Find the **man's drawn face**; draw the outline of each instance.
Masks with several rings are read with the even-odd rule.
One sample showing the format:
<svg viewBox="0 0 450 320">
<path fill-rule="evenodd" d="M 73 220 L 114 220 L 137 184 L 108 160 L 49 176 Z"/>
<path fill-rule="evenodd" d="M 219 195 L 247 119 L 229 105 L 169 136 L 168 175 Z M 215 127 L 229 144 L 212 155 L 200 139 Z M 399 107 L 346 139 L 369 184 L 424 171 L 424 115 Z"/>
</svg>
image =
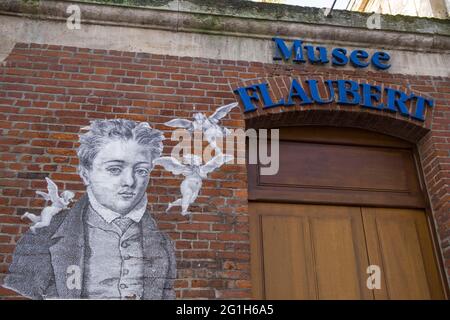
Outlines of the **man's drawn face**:
<svg viewBox="0 0 450 320">
<path fill-rule="evenodd" d="M 134 141 L 113 140 L 104 145 L 94 159 L 91 168 L 84 176 L 94 195 L 98 202 L 109 209 L 124 215 L 131 211 L 139 202 L 144 195 L 149 181 L 149 174 L 151 170 L 151 155 L 148 149 Z"/>
</svg>

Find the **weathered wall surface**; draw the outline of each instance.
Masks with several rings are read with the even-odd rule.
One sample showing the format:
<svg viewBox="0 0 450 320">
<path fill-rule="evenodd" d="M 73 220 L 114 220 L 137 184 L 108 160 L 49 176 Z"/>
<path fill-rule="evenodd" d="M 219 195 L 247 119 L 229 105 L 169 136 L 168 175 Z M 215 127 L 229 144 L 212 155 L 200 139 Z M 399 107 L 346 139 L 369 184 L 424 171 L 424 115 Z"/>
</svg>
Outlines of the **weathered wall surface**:
<svg viewBox="0 0 450 320">
<path fill-rule="evenodd" d="M 367 30 L 367 20 L 371 14 L 337 12 L 327 19 L 319 9 L 231 1 L 220 4 L 198 1 L 148 1 L 154 7 L 134 8 L 78 2 L 59 2 L 56 6 L 53 1 L 25 2 L 8 0 L 0 3 L 0 12 L 4 12 L 0 29 L 2 40 L 0 47 L 0 59 L 6 57 L 16 42 L 49 44 L 163 54 L 271 63 L 273 54 L 272 37 L 276 35 L 289 39 L 302 39 L 309 43 L 325 45 L 329 48 L 344 46 L 348 48 L 363 47 L 370 50 L 385 49 L 392 53 L 392 67 L 388 72 L 393 73 L 444 76 L 449 76 L 450 56 L 448 52 L 450 41 L 445 35 L 450 34 L 450 23 L 441 20 L 431 21 L 415 18 L 382 16 L 380 30 Z M 74 3 L 80 6 L 82 23 L 81 30 L 70 30 L 65 26 L 67 6 Z"/>
<path fill-rule="evenodd" d="M 162 124 L 176 117 L 189 118 L 197 111 L 211 112 L 218 106 L 237 100 L 234 89 L 243 84 L 268 81 L 274 98 L 286 92 L 286 82 L 292 79 L 351 79 L 361 83 L 384 84 L 409 92 L 415 92 L 435 100 L 435 107 L 428 111 L 424 123 L 391 114 L 359 108 L 346 108 L 335 104 L 307 107 L 277 108 L 245 115 L 236 108 L 224 123 L 229 128 L 245 128 L 246 124 L 257 127 L 315 124 L 358 127 L 394 135 L 417 143 L 446 271 L 450 277 L 450 237 L 448 227 L 450 220 L 450 110 L 449 46 L 448 24 L 419 19 L 399 24 L 399 28 L 419 26 L 419 32 L 396 32 L 390 23 L 384 31 L 369 31 L 362 26 L 366 16 L 354 15 L 353 22 L 344 18 L 325 25 L 284 21 L 295 18 L 295 12 L 288 14 L 257 12 L 260 5 L 254 4 L 242 12 L 242 17 L 209 18 L 202 13 L 203 20 L 192 16 L 194 10 L 231 12 L 225 8 L 203 7 L 196 1 L 178 1 L 190 12 L 180 13 L 171 1 L 162 1 L 160 9 L 130 9 L 102 6 L 92 7 L 99 20 L 102 13 L 123 13 L 108 22 L 86 21 L 81 30 L 67 30 L 63 13 L 69 2 L 58 1 L 54 4 L 44 1 L 34 7 L 35 17 L 29 3 L 25 6 L 19 5 L 20 1 L 4 1 L 0 6 L 0 35 L 7 40 L 0 44 L 1 53 L 5 58 L 0 68 L 0 128 L 2 133 L 0 151 L 0 273 L 2 277 L 7 271 L 16 242 L 29 227 L 19 216 L 27 210 L 39 212 L 44 203 L 35 197 L 35 190 L 45 188 L 44 177 L 49 176 L 62 188 L 76 191 L 79 198 L 84 188 L 76 171 L 77 161 L 75 149 L 80 131 L 91 119 L 126 118 L 149 122 L 169 135 L 170 130 Z M 226 165 L 204 182 L 204 186 L 192 210 L 196 212 L 191 223 L 179 214 L 164 214 L 166 204 L 178 197 L 181 180 L 158 168 L 153 172 L 149 194 L 149 203 L 161 229 L 168 232 L 175 243 L 178 265 L 177 296 L 181 298 L 251 298 L 246 169 L 244 165 Z M 388 72 L 272 62 L 273 44 L 270 38 L 275 35 L 288 38 L 302 38 L 331 46 L 361 47 L 387 50 L 392 56 L 392 67 Z M 0 295 L 13 296 L 10 291 L 0 288 Z M 174 144 L 166 141 L 166 154 Z M 335 30 L 332 36 L 326 35 L 331 29 Z M 275 21 L 276 14 L 280 14 L 280 21 Z M 253 13 L 245 18 L 251 8 Z M 358 27 L 350 27 L 358 21 Z M 323 17 L 316 22 L 324 23 Z M 261 21 L 255 18 L 260 13 Z"/>
</svg>

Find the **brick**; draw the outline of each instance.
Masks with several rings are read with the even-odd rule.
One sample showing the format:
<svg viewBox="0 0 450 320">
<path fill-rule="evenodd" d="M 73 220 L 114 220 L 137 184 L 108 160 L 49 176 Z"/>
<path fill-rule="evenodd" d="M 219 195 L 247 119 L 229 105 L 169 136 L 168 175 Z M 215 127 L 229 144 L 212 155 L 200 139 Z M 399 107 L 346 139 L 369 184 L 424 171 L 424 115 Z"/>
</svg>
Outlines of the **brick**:
<svg viewBox="0 0 450 320">
<path fill-rule="evenodd" d="M 209 242 L 205 241 L 195 241 L 197 242 L 193 242 L 193 248 L 196 249 L 208 249 L 209 245 Z"/>
<path fill-rule="evenodd" d="M 10 243 L 12 238 L 11 236 L 1 235 L 0 236 L 0 244 L 6 244 Z"/>
<path fill-rule="evenodd" d="M 244 241 L 248 240 L 248 236 L 244 234 L 225 233 L 220 233 L 217 238 L 219 239 L 217 240 L 230 241 Z"/>
<path fill-rule="evenodd" d="M 15 207 L 24 207 L 28 206 L 28 199 L 26 198 L 11 198 L 10 201 L 10 206 Z"/>
<path fill-rule="evenodd" d="M 174 288 L 188 288 L 189 283 L 188 282 L 187 280 L 175 280 L 174 283 Z"/>
<path fill-rule="evenodd" d="M 210 225 L 205 223 L 178 223 L 177 225 L 177 229 L 180 230 L 200 230 L 207 231 L 210 229 Z"/>
<path fill-rule="evenodd" d="M 184 232 L 182 234 L 182 239 L 195 239 L 197 238 L 197 234 L 196 233 Z"/>
<path fill-rule="evenodd" d="M 177 241 L 175 244 L 176 249 L 191 249 L 192 247 L 192 242 L 188 241 Z"/>
<path fill-rule="evenodd" d="M 34 172 L 19 172 L 18 174 L 18 178 L 25 179 L 44 179 L 48 176 L 46 173 Z"/>
<path fill-rule="evenodd" d="M 45 156 L 37 156 L 39 157 L 35 157 L 34 161 L 37 163 L 50 163 L 51 161 L 51 160 L 49 157 Z M 30 170 L 32 170 L 31 168 L 27 168 Z M 33 169 L 36 170 L 39 168 L 37 168 Z"/>
<path fill-rule="evenodd" d="M 7 196 L 17 196 L 19 193 L 19 189 L 12 189 L 4 188 L 1 190 L 2 194 L 2 195 Z"/>
<path fill-rule="evenodd" d="M 32 146 L 47 147 L 55 147 L 57 143 L 56 141 L 50 140 L 33 140 L 31 143 Z"/>
<path fill-rule="evenodd" d="M 209 282 L 206 280 L 192 280 L 191 283 L 191 287 L 194 288 L 198 288 L 207 287 L 209 286 Z"/>
<path fill-rule="evenodd" d="M 17 156 L 13 154 L 7 154 L 5 153 L 0 155 L 0 160 L 3 161 L 16 161 Z"/>
<path fill-rule="evenodd" d="M 246 299 L 251 298 L 251 292 L 248 290 L 227 290 L 225 291 L 221 291 L 220 294 L 220 298 L 223 299 Z"/>
<path fill-rule="evenodd" d="M 0 137 L 0 143 L 3 145 L 16 145 L 28 143 L 28 140 L 16 138 L 2 137 Z"/>
<path fill-rule="evenodd" d="M 200 232 L 202 233 L 198 233 L 198 239 L 201 240 L 216 240 L 217 238 L 217 233 L 212 233 Z"/>
<path fill-rule="evenodd" d="M 5 234 L 18 234 L 20 229 L 18 226 L 8 225 L 2 225 L 0 228 L 1 232 Z M 8 247 L 0 246 L 0 252 L 2 252 L 11 253 L 13 249 L 10 247 Z"/>
<path fill-rule="evenodd" d="M 42 171 L 56 171 L 58 167 L 57 165 L 44 165 L 42 169 L 44 170 Z M 64 172 L 64 169 L 63 170 Z"/>
<path fill-rule="evenodd" d="M 12 187 L 23 188 L 27 188 L 29 183 L 27 181 L 21 180 L 2 179 L 0 179 L 0 186 L 5 187 Z"/>
<path fill-rule="evenodd" d="M 58 163 L 66 163 L 70 161 L 70 158 L 66 157 L 53 157 L 53 162 Z"/>
<path fill-rule="evenodd" d="M 1 207 L 0 205 L 0 215 L 11 215 L 14 213 L 15 209 L 16 208 L 8 207 L 10 206 L 6 207 Z M 1 216 L 0 217 L 0 222 L 1 220 Z"/>
<path fill-rule="evenodd" d="M 205 290 L 199 289 L 197 290 L 183 290 L 182 293 L 182 298 L 208 298 L 210 299 L 215 297 L 214 295 L 214 291 L 212 290 Z"/>
<path fill-rule="evenodd" d="M 76 155 L 76 151 L 71 149 L 64 149 L 50 148 L 46 151 L 50 154 L 55 155 L 59 155 L 74 156 Z"/>
<path fill-rule="evenodd" d="M 251 286 L 251 281 L 247 280 L 237 280 L 236 283 L 236 287 L 238 288 L 245 289 L 249 289 L 253 286 Z"/>
<path fill-rule="evenodd" d="M 35 90 L 33 91 L 42 93 L 59 94 L 63 94 L 65 93 L 65 89 L 64 88 L 52 87 L 36 86 Z"/>
<path fill-rule="evenodd" d="M 51 179 L 57 180 L 70 181 L 78 181 L 80 180 L 80 176 L 78 174 L 60 173 L 53 173 L 50 175 Z"/>
</svg>

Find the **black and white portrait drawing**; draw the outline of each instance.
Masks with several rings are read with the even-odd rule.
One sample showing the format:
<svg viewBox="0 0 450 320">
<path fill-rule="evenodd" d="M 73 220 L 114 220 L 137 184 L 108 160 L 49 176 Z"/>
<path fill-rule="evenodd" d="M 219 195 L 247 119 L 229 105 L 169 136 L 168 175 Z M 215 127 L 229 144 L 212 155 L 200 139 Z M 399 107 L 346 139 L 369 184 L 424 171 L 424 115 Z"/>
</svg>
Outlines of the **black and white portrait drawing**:
<svg viewBox="0 0 450 320">
<path fill-rule="evenodd" d="M 59 193 L 53 181 L 47 179 L 49 194 L 41 193 L 52 204 L 42 210 L 41 216 L 28 213 L 22 218 L 33 220 L 33 227 L 18 241 L 9 271 L 3 285 L 27 297 L 34 299 L 175 299 L 173 284 L 176 275 L 176 265 L 173 245 L 168 235 L 160 231 L 147 208 L 147 189 L 154 160 L 161 156 L 164 136 L 162 132 L 152 128 L 147 123 L 121 119 L 109 120 L 94 120 L 80 138 L 80 145 L 77 151 L 79 162 L 79 173 L 86 187 L 86 193 L 78 201 L 71 203 L 73 195 L 69 190 Z"/>
<path fill-rule="evenodd" d="M 184 216 L 190 214 L 188 208 L 195 201 L 208 174 L 234 159 L 233 155 L 223 154 L 215 141 L 229 134 L 230 130 L 217 124 L 238 104 L 234 103 L 219 108 L 209 117 L 201 113 L 196 113 L 193 120 L 175 119 L 165 124 L 170 127 L 181 127 L 191 135 L 194 127 L 205 132 L 205 137 L 217 154 L 203 165 L 201 157 L 191 154 L 184 154 L 182 163 L 172 156 L 161 157 L 164 137 L 162 132 L 151 127 L 148 123 L 122 119 L 92 121 L 90 126 L 83 128 L 86 132 L 80 135 L 80 144 L 77 151 L 79 163 L 78 171 L 87 191 L 78 201 L 74 202 L 74 193 L 69 190 L 58 190 L 57 184 L 47 177 L 47 192 L 36 191 L 37 195 L 46 199 L 46 205 L 39 214 L 27 212 L 21 217 L 32 222 L 29 231 L 24 234 L 17 244 L 4 286 L 32 299 L 174 299 L 176 295 L 173 286 L 176 275 L 176 266 L 174 246 L 168 235 L 159 230 L 155 221 L 147 210 L 147 189 L 152 169 L 158 164 L 175 175 L 183 174 L 184 178 L 180 185 L 181 197 L 168 204 L 167 211 L 174 206 L 181 207 L 180 213 Z"/>
</svg>

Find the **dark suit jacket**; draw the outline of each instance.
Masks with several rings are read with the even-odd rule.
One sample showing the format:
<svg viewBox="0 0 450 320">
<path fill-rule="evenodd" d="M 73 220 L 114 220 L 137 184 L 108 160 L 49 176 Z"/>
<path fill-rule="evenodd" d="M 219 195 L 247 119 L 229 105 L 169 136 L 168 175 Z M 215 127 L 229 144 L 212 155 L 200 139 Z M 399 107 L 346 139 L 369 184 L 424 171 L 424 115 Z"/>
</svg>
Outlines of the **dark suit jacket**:
<svg viewBox="0 0 450 320">
<path fill-rule="evenodd" d="M 24 296 L 36 299 L 52 298 L 73 299 L 82 298 L 82 289 L 69 289 L 67 285 L 68 267 L 74 265 L 79 266 L 82 276 L 84 266 L 85 250 L 84 217 L 88 207 L 88 198 L 85 194 L 70 210 L 64 211 L 54 216 L 50 225 L 36 230 L 36 235 L 29 231 L 21 238 L 16 247 L 8 274 L 4 281 L 4 286 L 13 290 Z M 173 281 L 176 276 L 176 267 L 175 256 L 172 242 L 167 235 L 159 230 L 150 215 L 146 212 L 140 222 L 142 230 L 142 238 L 144 261 L 144 290 L 143 299 L 174 299 Z"/>
</svg>

